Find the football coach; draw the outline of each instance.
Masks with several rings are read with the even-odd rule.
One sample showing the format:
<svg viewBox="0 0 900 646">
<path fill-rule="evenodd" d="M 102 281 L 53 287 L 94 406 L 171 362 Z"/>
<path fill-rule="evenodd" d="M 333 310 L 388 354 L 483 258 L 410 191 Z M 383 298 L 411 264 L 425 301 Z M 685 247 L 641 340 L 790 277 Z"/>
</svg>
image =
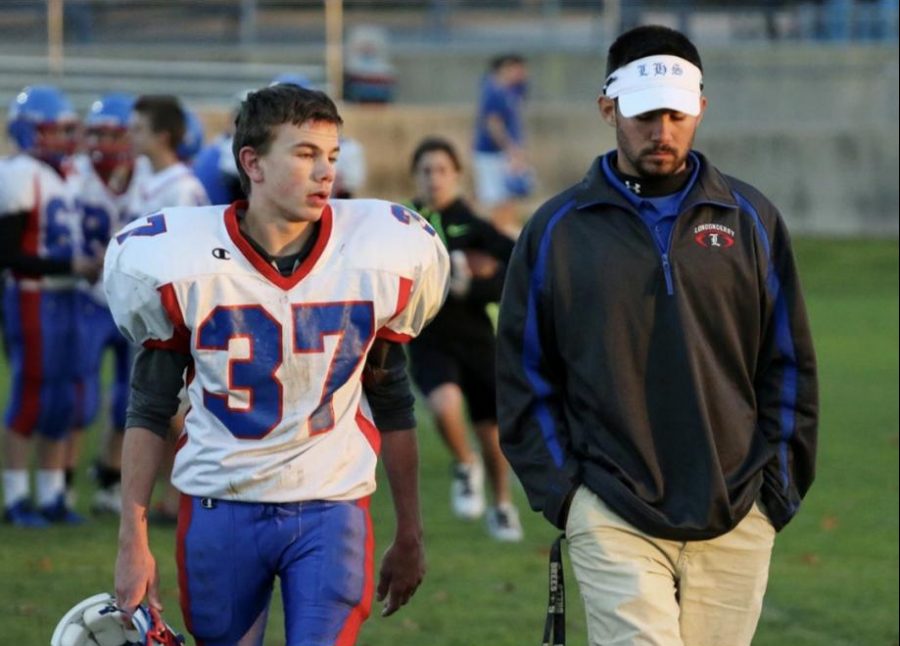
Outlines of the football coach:
<svg viewBox="0 0 900 646">
<path fill-rule="evenodd" d="M 572 564 L 586 608 L 590 645 L 749 645 L 759 620 L 775 534 L 793 518 L 814 477 L 818 408 L 814 350 L 788 233 L 779 211 L 756 189 L 719 171 L 691 145 L 707 105 L 698 50 L 682 33 L 658 26 L 642 26 L 621 35 L 609 49 L 606 80 L 598 102 L 601 118 L 616 130 L 616 149 L 596 158 L 583 180 L 541 205 L 522 233 L 511 259 L 500 310 L 498 338 L 498 406 L 501 446 L 524 486 L 532 507 L 566 533 Z"/>
</svg>

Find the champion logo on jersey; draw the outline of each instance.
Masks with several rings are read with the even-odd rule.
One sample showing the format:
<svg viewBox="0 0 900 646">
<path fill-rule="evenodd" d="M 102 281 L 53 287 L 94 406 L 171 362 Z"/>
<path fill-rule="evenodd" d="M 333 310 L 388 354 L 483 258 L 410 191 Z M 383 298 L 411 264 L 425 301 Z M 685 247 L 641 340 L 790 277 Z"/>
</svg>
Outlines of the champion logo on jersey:
<svg viewBox="0 0 900 646">
<path fill-rule="evenodd" d="M 726 249 L 734 245 L 735 231 L 723 225 L 711 223 L 696 226 L 694 230 L 694 239 L 696 243 L 705 248 L 721 248 Z"/>
<path fill-rule="evenodd" d="M 212 255 L 216 258 L 220 260 L 230 260 L 231 255 L 229 251 L 223 248 L 214 248 L 212 251 Z"/>
</svg>

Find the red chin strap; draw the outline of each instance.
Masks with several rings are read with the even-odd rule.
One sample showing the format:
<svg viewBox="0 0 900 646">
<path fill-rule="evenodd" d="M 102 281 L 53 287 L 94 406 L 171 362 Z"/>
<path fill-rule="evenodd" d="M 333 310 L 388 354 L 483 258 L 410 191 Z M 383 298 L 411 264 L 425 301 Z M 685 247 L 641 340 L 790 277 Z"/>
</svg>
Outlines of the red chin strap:
<svg viewBox="0 0 900 646">
<path fill-rule="evenodd" d="M 162 619 L 158 611 L 154 608 L 150 606 L 149 611 L 153 624 L 151 628 L 147 631 L 144 646 L 183 646 L 185 642 L 183 637 L 172 632 Z"/>
<path fill-rule="evenodd" d="M 96 172 L 104 182 L 108 184 L 112 174 L 120 169 L 126 169 L 130 172 L 134 162 L 127 153 L 108 153 L 96 150 L 91 152 L 90 156 L 92 165 Z"/>
</svg>

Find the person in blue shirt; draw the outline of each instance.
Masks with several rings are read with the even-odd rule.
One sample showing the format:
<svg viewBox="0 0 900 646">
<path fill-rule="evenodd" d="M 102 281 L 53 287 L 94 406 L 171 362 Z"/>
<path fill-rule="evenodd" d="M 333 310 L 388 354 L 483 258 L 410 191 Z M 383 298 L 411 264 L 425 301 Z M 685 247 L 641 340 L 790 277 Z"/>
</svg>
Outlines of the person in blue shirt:
<svg viewBox="0 0 900 646">
<path fill-rule="evenodd" d="M 473 152 L 474 177 L 477 200 L 482 209 L 488 212 L 492 223 L 506 233 L 515 235 L 521 227 L 517 201 L 530 193 L 533 185 L 532 174 L 525 153 L 525 139 L 523 115 L 523 104 L 527 91 L 528 70 L 526 60 L 519 54 L 505 54 L 492 59 L 489 72 L 482 82 L 476 119 Z"/>
</svg>

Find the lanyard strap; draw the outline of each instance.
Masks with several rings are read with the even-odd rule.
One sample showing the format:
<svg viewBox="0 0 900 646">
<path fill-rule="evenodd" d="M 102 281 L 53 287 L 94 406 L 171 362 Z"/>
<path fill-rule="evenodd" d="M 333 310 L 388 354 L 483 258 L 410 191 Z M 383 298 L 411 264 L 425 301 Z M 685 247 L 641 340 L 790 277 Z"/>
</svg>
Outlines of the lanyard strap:
<svg viewBox="0 0 900 646">
<path fill-rule="evenodd" d="M 548 608 L 543 637 L 543 646 L 565 646 L 566 641 L 565 632 L 565 591 L 561 544 L 566 535 L 562 534 L 553 543 L 550 551 L 549 566 L 549 595 Z"/>
</svg>

